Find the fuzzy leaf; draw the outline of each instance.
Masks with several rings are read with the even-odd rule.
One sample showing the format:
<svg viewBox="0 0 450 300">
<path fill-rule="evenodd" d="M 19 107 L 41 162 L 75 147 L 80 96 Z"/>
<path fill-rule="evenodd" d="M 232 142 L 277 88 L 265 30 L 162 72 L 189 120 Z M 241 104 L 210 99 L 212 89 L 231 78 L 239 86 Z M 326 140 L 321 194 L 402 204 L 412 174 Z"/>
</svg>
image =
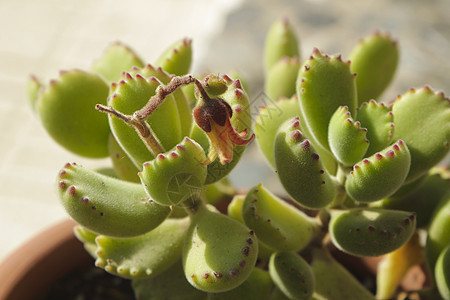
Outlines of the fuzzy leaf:
<svg viewBox="0 0 450 300">
<path fill-rule="evenodd" d="M 363 158 L 369 146 L 369 140 L 366 139 L 366 135 L 367 129 L 361 128 L 361 124 L 358 122 L 354 122 L 348 109 L 346 106 L 341 106 L 336 111 L 331 118 L 329 126 L 328 141 L 332 152 L 340 163 L 341 163 L 345 166 L 351 166 Z"/>
<path fill-rule="evenodd" d="M 436 210 L 432 220 L 428 229 L 428 232 L 426 246 L 426 253 L 428 265 L 432 273 L 434 273 L 435 265 L 439 255 L 450 243 L 450 192 L 448 192 L 439 206 Z"/>
<path fill-rule="evenodd" d="M 332 201 L 336 193 L 335 187 L 334 183 L 325 169 L 320 158 L 311 142 L 303 137 L 300 128 L 299 118 L 295 117 L 285 122 L 280 128 L 276 136 L 274 150 L 275 164 L 280 181 L 287 192 L 293 199 L 302 205 L 309 208 L 319 208 L 324 207 Z"/>
<path fill-rule="evenodd" d="M 74 164 L 67 164 L 60 172 L 57 180 L 60 200 L 68 213 L 76 222 L 94 232 L 111 236 L 124 237 L 136 236 L 147 232 L 158 226 L 170 214 L 170 209 L 159 205 L 149 199 L 142 185 L 124 181 L 103 175 Z"/>
<path fill-rule="evenodd" d="M 316 281 L 315 298 L 320 299 L 347 300 L 375 300 L 374 296 L 356 280 L 356 278 L 351 275 L 348 270 L 341 265 L 324 249 L 315 248 L 312 252 L 312 259 L 311 266 Z"/>
<path fill-rule="evenodd" d="M 437 93 L 427 87 L 416 90 L 412 89 L 403 95 L 398 97 L 393 106 L 392 111 L 394 115 L 395 125 L 394 139 L 403 139 L 407 144 L 411 154 L 411 167 L 406 181 L 411 181 L 418 178 L 427 172 L 432 167 L 441 161 L 449 153 L 450 133 L 450 99 L 445 97 L 443 93 Z"/>
<path fill-rule="evenodd" d="M 146 191 L 151 198 L 156 202 L 162 205 L 178 205 L 193 195 L 201 193 L 201 189 L 207 176 L 207 167 L 201 163 L 205 161 L 206 157 L 200 145 L 194 141 L 186 137 L 184 140 L 170 151 L 163 154 L 158 154 L 156 158 L 149 162 L 143 163 L 143 171 L 138 174 Z"/>
<path fill-rule="evenodd" d="M 124 151 L 117 142 L 111 133 L 108 144 L 108 149 L 115 173 L 119 179 L 120 179 L 132 182 L 140 183 L 140 180 L 137 174 L 139 171 L 135 165 Z"/>
<path fill-rule="evenodd" d="M 318 224 L 311 218 L 302 212 L 282 200 L 271 193 L 260 184 L 254 187 L 248 192 L 243 205 L 242 212 L 246 225 L 254 230 L 259 240 L 274 249 L 285 251 L 299 251 L 308 245 L 319 229 Z"/>
<path fill-rule="evenodd" d="M 110 45 L 103 54 L 93 65 L 91 69 L 94 73 L 97 73 L 110 83 L 117 81 L 120 77 L 123 71 L 129 71 L 133 66 L 141 67 L 145 64 L 143 62 L 132 49 L 121 43 L 117 42 Z"/>
<path fill-rule="evenodd" d="M 113 86 L 108 100 L 108 104 L 118 111 L 125 114 L 132 114 L 143 107 L 154 94 L 156 89 L 161 83 L 157 78 L 153 77 L 145 78 L 140 75 L 133 76 L 127 72 L 122 80 Z M 165 149 L 171 149 L 182 140 L 181 132 L 181 126 L 177 106 L 173 97 L 170 94 L 152 115 L 147 120 L 155 135 Z M 134 128 L 129 126 L 121 120 L 113 116 L 109 116 L 109 122 L 113 133 L 117 141 L 129 156 L 138 168 L 141 169 L 143 163 L 154 158 L 154 154 L 150 152 Z"/>
<path fill-rule="evenodd" d="M 255 139 L 258 144 L 258 147 L 272 167 L 275 167 L 274 157 L 273 153 L 275 136 L 280 126 L 287 120 L 293 117 L 300 115 L 297 96 L 293 96 L 292 98 L 288 99 L 283 98 L 271 103 L 260 109 L 258 115 L 255 120 L 254 130 L 255 132 Z"/>
<path fill-rule="evenodd" d="M 185 244 L 183 250 L 183 263 L 185 275 L 188 281 L 195 287 L 201 290 L 209 292 L 224 292 L 235 288 L 244 282 L 248 278 L 254 267 L 258 253 L 258 244 L 254 232 L 250 230 L 244 225 L 230 218 L 215 211 L 211 211 L 204 207 L 200 207 L 193 217 L 191 225 L 185 239 Z"/>
<path fill-rule="evenodd" d="M 345 184 L 346 190 L 350 197 L 357 201 L 368 202 L 379 200 L 388 197 L 401 187 L 404 182 L 409 170 L 410 160 L 410 156 L 408 148 L 404 142 L 400 140 L 391 146 L 354 165 L 353 169 L 347 177 Z"/>
<path fill-rule="evenodd" d="M 367 129 L 366 137 L 370 142 L 369 147 L 366 153 L 367 157 L 387 147 L 391 142 L 394 130 L 393 115 L 389 108 L 382 103 L 378 103 L 373 100 L 368 102 L 364 102 L 358 110 L 356 118 L 361 124 L 361 126 Z"/>
<path fill-rule="evenodd" d="M 183 75 L 188 73 L 191 65 L 192 53 L 191 40 L 186 38 L 176 42 L 167 48 L 155 62 L 155 66 L 161 67 L 162 69 L 170 74 L 178 75 Z"/>
<path fill-rule="evenodd" d="M 422 228 L 427 227 L 431 221 L 435 210 L 445 195 L 450 189 L 450 170 L 442 167 L 434 167 L 426 177 L 412 182 L 405 185 L 393 195 L 378 202 L 374 202 L 372 206 L 388 209 L 409 210 L 417 212 L 417 227 Z M 410 194 L 406 192 L 411 191 Z"/>
<path fill-rule="evenodd" d="M 307 130 L 314 142 L 318 142 L 323 148 L 329 149 L 328 142 L 328 125 L 331 118 L 334 113 L 339 106 L 347 106 L 351 114 L 355 115 L 357 104 L 355 79 L 353 74 L 350 70 L 349 64 L 342 61 L 340 56 L 328 56 L 315 49 L 309 59 L 305 61 L 299 72 L 297 84 L 297 93 L 299 97 L 299 104 L 302 115 L 300 120 L 303 128 L 307 128 Z"/>
<path fill-rule="evenodd" d="M 293 252 L 276 252 L 270 257 L 269 268 L 270 276 L 279 289 L 290 299 L 310 299 L 315 289 L 315 279 L 311 268 L 305 260 L 297 254 Z"/>
<path fill-rule="evenodd" d="M 189 284 L 184 275 L 181 261 L 174 264 L 169 268 L 157 276 L 156 277 L 141 279 L 134 279 L 132 282 L 133 289 L 138 300 L 157 299 L 184 300 L 207 300 L 209 295 L 195 288 Z"/>
<path fill-rule="evenodd" d="M 390 83 L 395 73 L 397 66 L 399 57 L 399 53 L 397 44 L 389 35 L 385 34 L 376 33 L 361 41 L 352 51 L 349 57 L 351 64 L 351 71 L 357 74 L 356 80 L 359 103 L 373 99 L 377 99 Z"/>
<path fill-rule="evenodd" d="M 179 88 L 173 92 L 172 95 L 177 106 L 181 129 L 181 137 L 187 136 L 190 132 L 192 125 L 192 114 L 188 99 L 183 92 L 182 88 Z M 145 67 L 141 68 L 132 68 L 130 72 L 133 76 L 139 74 L 146 78 L 155 77 L 164 84 L 168 84 L 172 78 L 173 75 L 171 75 L 166 72 L 160 67 L 156 68 L 149 64 L 148 63 Z M 192 84 L 188 86 L 194 86 Z"/>
<path fill-rule="evenodd" d="M 437 287 L 442 298 L 446 300 L 450 300 L 450 244 L 440 254 L 436 263 L 435 273 L 436 283 Z"/>
<path fill-rule="evenodd" d="M 114 238 L 101 235 L 96 238 L 96 243 L 98 247 L 96 251 L 97 257 L 95 265 L 103 268 L 110 273 L 126 278 L 138 278 L 153 277 L 164 271 L 179 260 L 182 249 L 183 241 L 189 226 L 190 221 L 188 217 L 181 219 L 167 219 L 159 226 L 155 229 L 145 234 L 136 237 L 128 238 Z"/>
<path fill-rule="evenodd" d="M 93 158 L 107 157 L 108 153 L 107 147 L 110 130 L 108 124 L 107 117 L 95 110 L 95 104 L 106 104 L 106 100 L 108 96 L 108 86 L 99 76 L 78 70 L 60 72 L 59 78 L 51 81 L 49 85 L 40 93 L 36 104 L 37 110 L 43 125 L 55 141 L 68 150 L 78 155 Z"/>
<path fill-rule="evenodd" d="M 283 97 L 289 98 L 296 94 L 296 83 L 299 67 L 300 69 L 300 63 L 298 57 L 284 57 L 274 64 L 270 69 L 266 76 L 265 87 L 265 92 L 268 97 L 274 100 L 277 100 Z"/>
<path fill-rule="evenodd" d="M 368 209 L 362 208 L 357 208 L 346 211 L 333 213 L 329 226 L 329 231 L 331 239 L 334 245 L 341 250 L 347 253 L 358 256 L 379 256 L 388 253 L 397 249 L 407 242 L 414 232 L 416 227 L 415 213 L 393 210 Z"/>
<path fill-rule="evenodd" d="M 240 286 L 227 292 L 219 293 L 210 293 L 208 299 L 209 300 L 226 300 L 233 299 L 237 300 L 252 299 L 266 299 L 270 292 L 273 286 L 272 281 L 268 272 L 261 269 L 255 267 L 249 277 Z"/>
<path fill-rule="evenodd" d="M 267 73 L 277 61 L 284 57 L 300 57 L 299 43 L 295 32 L 293 28 L 287 19 L 277 21 L 272 24 L 267 34 L 265 43 L 264 52 L 264 68 Z"/>
</svg>

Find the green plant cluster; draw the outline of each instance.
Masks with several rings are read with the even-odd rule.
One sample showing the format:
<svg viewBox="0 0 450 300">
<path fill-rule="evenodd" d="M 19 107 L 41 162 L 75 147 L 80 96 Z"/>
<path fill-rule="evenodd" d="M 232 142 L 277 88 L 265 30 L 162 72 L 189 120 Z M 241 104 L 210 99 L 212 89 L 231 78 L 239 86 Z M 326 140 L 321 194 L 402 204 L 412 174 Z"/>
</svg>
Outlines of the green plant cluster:
<svg viewBox="0 0 450 300">
<path fill-rule="evenodd" d="M 271 100 L 253 119 L 248 95 L 239 79 L 214 74 L 198 77 L 189 74 L 192 54 L 191 40 L 183 39 L 170 46 L 153 64 L 144 63 L 131 49 L 120 43 L 112 44 L 88 71 L 79 70 L 61 71 L 58 78 L 44 85 L 35 76 L 29 80 L 28 93 L 32 106 L 50 135 L 63 147 L 81 156 L 92 158 L 111 157 L 111 168 L 91 170 L 75 163 L 67 163 L 58 174 L 56 183 L 61 201 L 68 214 L 79 224 L 73 232 L 96 260 L 95 264 L 108 272 L 132 280 L 137 299 L 388 299 L 394 296 L 405 273 L 412 266 L 427 261 L 434 285 L 417 292 L 425 298 L 435 294 L 450 300 L 450 215 L 449 169 L 438 165 L 449 153 L 450 127 L 450 99 L 428 86 L 411 89 L 387 104 L 377 100 L 394 77 L 399 57 L 398 44 L 388 34 L 374 33 L 356 45 L 347 59 L 314 49 L 306 59 L 301 56 L 298 38 L 287 19 L 274 22 L 268 33 L 264 50 L 265 94 Z M 284 188 L 287 195 L 275 195 L 260 183 L 244 194 L 236 194 L 225 178 L 239 161 L 246 147 L 254 139 Z M 378 270 L 376 295 L 372 294 L 329 253 L 334 248 L 357 257 L 383 256 Z M 426 232 L 426 243 L 420 243 L 418 236 Z"/>
</svg>

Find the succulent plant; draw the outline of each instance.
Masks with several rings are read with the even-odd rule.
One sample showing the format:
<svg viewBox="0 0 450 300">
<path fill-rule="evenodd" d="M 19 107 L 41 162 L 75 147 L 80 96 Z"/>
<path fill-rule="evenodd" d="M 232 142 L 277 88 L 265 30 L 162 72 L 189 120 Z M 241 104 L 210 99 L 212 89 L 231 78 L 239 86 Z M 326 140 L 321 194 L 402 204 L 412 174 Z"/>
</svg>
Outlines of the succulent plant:
<svg viewBox="0 0 450 300">
<path fill-rule="evenodd" d="M 450 126 L 450 99 L 428 86 L 409 90 L 392 101 L 382 102 L 379 98 L 394 76 L 399 56 L 397 43 L 388 34 L 374 33 L 356 45 L 348 59 L 313 49 L 308 58 L 302 59 L 297 34 L 286 19 L 274 23 L 268 33 L 264 50 L 265 94 L 271 101 L 252 118 L 249 96 L 238 79 L 215 74 L 197 76 L 189 74 L 192 50 L 192 42 L 186 38 L 173 44 L 152 64 L 146 64 L 128 47 L 119 43 L 111 45 L 89 71 L 78 70 L 62 71 L 58 78 L 45 85 L 33 76 L 27 85 L 30 102 L 50 135 L 63 147 L 81 156 L 93 158 L 111 157 L 111 168 L 105 173 L 68 162 L 59 172 L 56 183 L 61 201 L 68 214 L 77 222 L 74 233 L 93 257 L 96 265 L 115 275 L 131 279 L 138 299 L 364 299 L 385 299 L 393 297 L 403 276 L 410 266 L 427 262 L 435 283 L 429 288 L 449 300 L 450 222 L 449 169 L 438 164 L 449 154 Z M 245 193 L 236 193 L 226 179 L 253 138 L 284 189 L 285 194 L 275 194 L 262 184 L 257 184 Z M 368 290 L 331 254 L 341 251 L 357 258 L 384 256 L 378 272 L 376 296 Z M 418 235 L 427 232 L 427 243 L 420 243 Z"/>
</svg>

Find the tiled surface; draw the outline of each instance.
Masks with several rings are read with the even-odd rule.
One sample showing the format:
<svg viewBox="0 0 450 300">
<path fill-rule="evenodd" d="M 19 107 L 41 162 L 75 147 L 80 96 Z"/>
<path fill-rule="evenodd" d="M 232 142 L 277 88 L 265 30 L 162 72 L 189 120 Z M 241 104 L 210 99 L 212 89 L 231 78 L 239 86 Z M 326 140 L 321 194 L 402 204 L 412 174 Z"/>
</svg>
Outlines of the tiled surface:
<svg viewBox="0 0 450 300">
<path fill-rule="evenodd" d="M 75 161 L 90 167 L 105 165 L 107 161 L 96 161 L 78 158 L 54 144 L 44 131 L 28 105 L 25 92 L 25 83 L 29 73 L 34 73 L 46 81 L 57 76 L 58 70 L 75 68 L 89 69 L 92 60 L 98 57 L 109 43 L 118 40 L 130 45 L 149 63 L 167 46 L 176 40 L 185 36 L 194 38 L 194 71 L 209 69 L 227 72 L 231 69 L 239 69 L 250 84 L 252 101 L 258 101 L 262 89 L 261 48 L 266 30 L 275 19 L 289 16 L 301 38 L 303 56 L 308 56 L 314 46 L 330 53 L 340 52 L 346 57 L 357 40 L 377 29 L 390 32 L 399 41 L 401 49 L 401 66 L 392 85 L 384 95 L 384 99 L 390 99 L 412 87 L 419 87 L 427 84 L 450 93 L 450 18 L 450 1 L 446 0 L 372 0 L 368 1 L 354 0 L 339 1 L 327 0 L 246 0 L 239 9 L 231 11 L 231 7 L 238 1 L 217 0 L 163 1 L 134 0 L 126 1 L 94 0 L 60 1 L 56 0 L 0 0 L 0 121 L 0 260 L 32 235 L 66 216 L 56 197 L 54 182 L 57 171 L 68 161 Z M 246 152 L 245 163 L 232 173 L 232 180 L 241 186 L 249 187 L 264 179 L 270 187 L 277 187 L 270 170 L 260 162 L 262 158 L 254 145 Z"/>
</svg>

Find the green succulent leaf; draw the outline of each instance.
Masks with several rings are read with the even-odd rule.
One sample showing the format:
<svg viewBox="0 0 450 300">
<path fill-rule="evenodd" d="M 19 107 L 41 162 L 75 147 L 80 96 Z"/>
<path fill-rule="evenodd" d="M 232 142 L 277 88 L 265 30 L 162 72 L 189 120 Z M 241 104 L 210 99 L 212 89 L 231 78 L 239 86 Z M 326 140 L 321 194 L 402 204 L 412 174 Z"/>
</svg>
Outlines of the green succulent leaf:
<svg viewBox="0 0 450 300">
<path fill-rule="evenodd" d="M 269 264 L 269 272 L 272 279 L 279 289 L 290 299 L 311 299 L 313 293 L 315 288 L 315 279 L 311 268 L 303 258 L 294 252 L 280 251 L 282 252 L 276 252 L 271 256 Z"/>
<path fill-rule="evenodd" d="M 267 73 L 277 61 L 284 57 L 300 57 L 299 43 L 295 32 L 293 28 L 287 19 L 277 21 L 272 24 L 267 34 L 265 43 L 264 52 L 264 68 Z"/>
<path fill-rule="evenodd" d="M 312 252 L 312 260 L 311 265 L 316 283 L 314 298 L 321 299 L 346 300 L 375 300 L 375 297 L 365 288 L 358 281 L 347 269 L 340 264 L 328 253 L 326 249 L 315 248 Z"/>
<path fill-rule="evenodd" d="M 186 300 L 208 300 L 208 294 L 195 288 L 189 284 L 184 275 L 181 260 L 174 264 L 166 270 L 154 277 L 141 279 L 133 279 L 132 285 L 135 295 L 138 300 L 155 299 Z"/>
<path fill-rule="evenodd" d="M 68 164 L 60 171 L 57 181 L 60 199 L 67 213 L 79 224 L 94 232 L 111 236 L 120 237 L 128 237 L 140 235 L 149 231 L 157 227 L 170 214 L 170 209 L 159 205 L 153 201 L 150 200 L 141 184 L 133 183 L 124 181 L 103 175 L 75 164 Z"/>
<path fill-rule="evenodd" d="M 92 257 L 96 259 L 97 257 L 96 253 L 97 246 L 95 242 L 95 238 L 99 235 L 79 225 L 76 225 L 73 229 L 74 234 L 77 239 L 82 242 L 85 249 Z"/>
<path fill-rule="evenodd" d="M 271 193 L 260 184 L 249 190 L 244 201 L 242 211 L 243 218 L 247 226 L 253 229 L 260 240 L 271 248 L 283 251 L 299 251 L 308 245 L 320 228 L 315 221 L 302 212 Z"/>
<path fill-rule="evenodd" d="M 159 226 L 153 230 L 140 236 L 129 238 L 114 238 L 102 235 L 98 236 L 95 241 L 98 246 L 96 252 L 97 258 L 95 265 L 104 269 L 108 272 L 126 278 L 137 278 L 154 277 L 167 269 L 172 265 L 179 260 L 182 251 L 183 241 L 188 229 L 190 222 L 189 218 L 181 219 L 167 219 Z"/>
<path fill-rule="evenodd" d="M 285 98 L 282 98 L 275 102 L 273 102 L 264 107 L 260 108 L 258 115 L 255 119 L 254 132 L 255 130 L 255 139 L 258 145 L 258 147 L 272 167 L 275 167 L 273 150 L 274 152 L 274 142 L 277 131 L 282 124 L 287 120 L 293 117 L 301 115 L 298 104 L 298 97 L 295 95 L 289 99 Z"/>
<path fill-rule="evenodd" d="M 435 272 L 436 284 L 440 294 L 444 300 L 450 300 L 450 244 L 440 254 L 436 263 Z"/>
<path fill-rule="evenodd" d="M 309 59 L 305 61 L 299 72 L 297 83 L 297 93 L 299 97 L 299 104 L 302 115 L 300 120 L 303 128 L 309 133 L 309 137 L 326 149 L 329 149 L 328 142 L 328 127 L 330 119 L 339 106 L 347 106 L 350 113 L 355 116 L 357 104 L 355 78 L 354 74 L 350 71 L 349 63 L 343 62 L 340 56 L 330 56 L 321 53 L 318 49 L 314 49 L 313 53 Z"/>
<path fill-rule="evenodd" d="M 329 232 L 333 244 L 341 250 L 347 253 L 358 256 L 379 256 L 388 253 L 397 249 L 407 242 L 414 232 L 416 227 L 416 222 L 415 213 L 396 210 L 387 210 L 367 208 L 356 208 L 346 211 L 333 213 L 329 226 Z"/>
<path fill-rule="evenodd" d="M 219 293 L 210 293 L 208 299 L 209 300 L 227 300 L 231 299 L 236 300 L 240 300 L 265 299 L 269 295 L 273 285 L 272 281 L 268 272 L 261 269 L 255 267 L 252 271 L 249 277 L 238 287 L 227 292 Z"/>
<path fill-rule="evenodd" d="M 107 81 L 110 83 L 117 81 L 121 75 L 123 71 L 129 71 L 133 67 L 143 67 L 144 63 L 132 49 L 125 45 L 119 42 L 117 42 L 110 45 L 99 59 L 95 61 L 91 68 L 92 72 L 96 73 L 100 75 Z"/>
<path fill-rule="evenodd" d="M 298 72 L 300 67 L 300 63 L 298 57 L 284 57 L 281 59 L 272 66 L 266 76 L 265 87 L 265 92 L 268 97 L 274 100 L 277 100 L 283 97 L 289 98 L 296 94 L 296 83 Z"/>
<path fill-rule="evenodd" d="M 355 123 L 352 118 L 347 106 L 340 106 L 333 115 L 330 121 L 329 127 L 328 138 L 329 145 L 332 152 L 340 163 L 346 166 L 351 166 L 363 158 L 369 146 L 369 141 L 366 137 L 367 128 L 361 128 L 360 122 L 356 121 Z"/>
<path fill-rule="evenodd" d="M 388 146 L 391 142 L 394 130 L 393 115 L 390 109 L 382 103 L 378 103 L 374 100 L 370 100 L 369 102 L 364 102 L 358 110 L 356 118 L 361 124 L 361 126 L 367 129 L 366 137 L 370 142 L 369 147 L 366 153 L 366 157 L 372 155 Z"/>
<path fill-rule="evenodd" d="M 373 202 L 373 207 L 378 207 L 388 209 L 409 210 L 417 212 L 417 227 L 422 228 L 427 227 L 431 221 L 434 212 L 445 195 L 450 189 L 450 170 L 443 167 L 434 167 L 426 176 L 403 186 L 393 195 L 378 202 Z M 413 192 L 406 193 L 411 190 Z"/>
<path fill-rule="evenodd" d="M 185 38 L 176 42 L 167 48 L 155 62 L 155 66 L 161 67 L 162 69 L 170 74 L 178 75 L 183 75 L 188 73 L 191 65 L 192 53 L 191 40 Z"/>
<path fill-rule="evenodd" d="M 375 33 L 361 41 L 352 51 L 349 57 L 351 64 L 351 70 L 357 74 L 356 80 L 359 103 L 373 99 L 377 99 L 391 82 L 396 70 L 399 58 L 399 52 L 397 43 L 387 34 Z"/>
<path fill-rule="evenodd" d="M 120 146 L 117 142 L 111 133 L 108 143 L 108 149 L 115 173 L 119 179 L 137 183 L 140 183 L 140 180 L 138 176 L 139 171 L 135 165 L 131 160 L 126 153 Z"/>
<path fill-rule="evenodd" d="M 181 127 L 181 136 L 183 137 L 189 135 L 192 125 L 192 114 L 188 98 L 186 96 L 182 88 L 179 88 L 170 95 L 172 95 L 178 109 L 178 113 Z M 164 71 L 161 67 L 156 68 L 148 63 L 145 67 L 141 68 L 133 67 L 130 72 L 134 77 L 138 74 L 146 78 L 155 77 L 164 84 L 168 84 L 173 76 Z M 193 86 L 192 84 L 188 86 Z"/>
<path fill-rule="evenodd" d="M 354 165 L 353 169 L 347 177 L 345 184 L 346 191 L 350 197 L 357 201 L 368 202 L 379 200 L 388 197 L 401 187 L 404 182 L 409 170 L 410 162 L 410 154 L 407 146 L 401 139 L 395 143 L 382 151 L 371 156 Z"/>
<path fill-rule="evenodd" d="M 287 192 L 293 199 L 302 205 L 309 208 L 319 208 L 324 207 L 330 203 L 334 198 L 336 194 L 336 189 L 335 184 L 324 167 L 320 158 L 313 145 L 309 140 L 304 138 L 300 130 L 300 124 L 298 116 L 286 121 L 279 129 L 275 139 L 274 149 L 275 165 L 280 181 Z"/>
<path fill-rule="evenodd" d="M 434 273 L 436 262 L 440 254 L 450 243 L 450 192 L 447 193 L 443 200 L 435 212 L 429 227 L 428 232 L 426 244 L 426 253 L 428 265 L 432 273 Z"/>
<path fill-rule="evenodd" d="M 163 154 L 158 154 L 156 158 L 149 162 L 143 163 L 143 171 L 138 173 L 145 190 L 152 199 L 159 204 L 168 206 L 173 205 L 178 205 L 194 195 L 199 195 L 206 178 L 207 167 L 201 163 L 206 160 L 205 153 L 199 144 L 189 138 L 185 137 L 182 142 L 175 147 L 170 151 Z"/>
<path fill-rule="evenodd" d="M 99 158 L 106 157 L 108 153 L 107 147 L 110 130 L 108 124 L 107 117 L 95 110 L 95 104 L 106 104 L 106 100 L 108 96 L 108 85 L 99 76 L 79 70 L 72 70 L 70 71 L 61 71 L 58 79 L 50 81 L 50 84 L 40 93 L 36 104 L 36 108 L 42 122 L 47 131 L 54 140 L 66 149 L 78 155 L 93 158 Z"/>
<path fill-rule="evenodd" d="M 187 279 L 193 286 L 201 290 L 209 292 L 224 292 L 237 287 L 245 281 L 249 276 L 254 268 L 258 253 L 258 243 L 256 238 L 254 232 L 241 223 L 217 212 L 209 210 L 205 207 L 200 207 L 192 219 L 192 223 L 186 236 L 185 243 L 183 250 L 183 260 L 184 272 Z"/>
<path fill-rule="evenodd" d="M 450 99 L 445 97 L 443 93 L 434 92 L 430 87 L 425 87 L 417 90 L 413 89 L 398 97 L 394 103 L 392 109 L 395 121 L 395 126 L 394 139 L 402 139 L 407 143 L 411 154 L 411 166 L 410 171 L 406 180 L 408 182 L 418 178 L 426 173 L 431 168 L 441 161 L 449 153 L 450 133 Z"/>
<path fill-rule="evenodd" d="M 163 83 L 155 77 L 145 78 L 141 75 L 132 76 L 131 74 L 125 72 L 123 80 L 112 86 L 110 95 L 108 99 L 108 104 L 119 112 L 130 115 L 145 106 L 150 98 L 154 95 L 157 87 Z M 181 132 L 181 125 L 177 105 L 172 95 L 169 95 L 158 108 L 147 120 L 156 137 L 164 149 L 171 149 L 182 140 Z M 141 169 L 144 162 L 149 161 L 154 158 L 154 154 L 146 146 L 134 128 L 114 116 L 109 116 L 109 123 L 112 131 L 117 141 L 139 169 Z"/>
</svg>

